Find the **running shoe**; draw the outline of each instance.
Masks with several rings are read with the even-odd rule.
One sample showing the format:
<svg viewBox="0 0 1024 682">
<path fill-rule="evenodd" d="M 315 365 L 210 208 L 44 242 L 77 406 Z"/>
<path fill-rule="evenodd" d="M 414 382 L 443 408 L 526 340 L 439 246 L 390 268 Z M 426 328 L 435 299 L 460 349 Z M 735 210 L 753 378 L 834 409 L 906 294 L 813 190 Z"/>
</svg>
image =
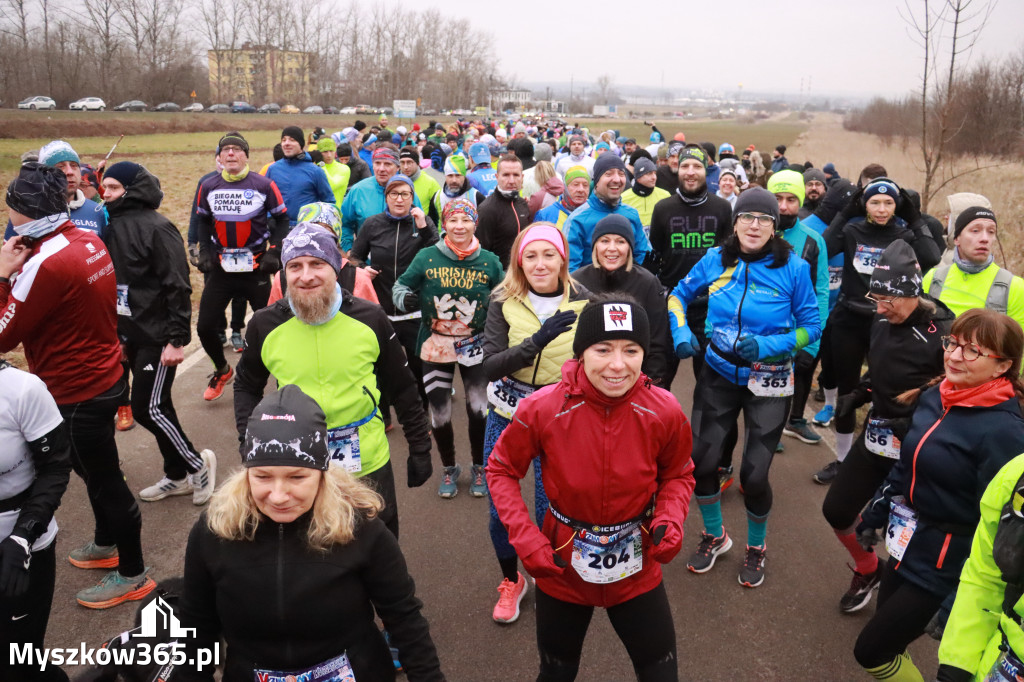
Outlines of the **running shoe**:
<svg viewBox="0 0 1024 682">
<path fill-rule="evenodd" d="M 701 538 L 698 548 L 687 563 L 687 568 L 695 573 L 705 573 L 712 568 L 718 555 L 725 553 L 732 547 L 732 540 L 725 531 L 719 538 L 702 531 Z"/>
<path fill-rule="evenodd" d="M 461 472 L 461 468 L 458 464 L 444 468 L 442 479 L 438 491 L 438 495 L 443 498 L 448 499 L 454 498 L 457 494 L 458 490 L 457 485 L 457 480 Z"/>
<path fill-rule="evenodd" d="M 819 385 L 812 395 L 812 399 L 820 403 L 824 403 L 825 399 L 824 388 Z"/>
<path fill-rule="evenodd" d="M 816 425 L 821 426 L 826 426 L 830 425 L 834 418 L 835 409 L 834 406 L 826 405 L 812 418 L 812 422 Z"/>
<path fill-rule="evenodd" d="M 854 613 L 867 605 L 871 598 L 872 593 L 879 585 L 882 573 L 882 565 L 880 561 L 874 572 L 866 575 L 853 571 L 853 576 L 849 590 L 843 596 L 840 601 L 840 612 L 847 614 Z"/>
<path fill-rule="evenodd" d="M 193 488 L 188 477 L 180 480 L 172 480 L 165 476 L 155 484 L 140 491 L 139 496 L 143 501 L 152 502 L 164 499 L 171 496 L 178 496 L 193 493 Z"/>
<path fill-rule="evenodd" d="M 147 568 L 141 575 L 128 578 L 121 576 L 116 570 L 110 572 L 95 586 L 79 591 L 76 596 L 78 603 L 88 608 L 97 609 L 104 609 L 112 607 L 130 600 L 139 600 L 143 598 L 156 588 L 156 582 L 149 577 Z"/>
<path fill-rule="evenodd" d="M 797 439 L 805 443 L 816 445 L 820 442 L 822 437 L 809 426 L 805 418 L 790 420 L 783 430 L 783 434 Z"/>
<path fill-rule="evenodd" d="M 732 465 L 727 467 L 718 467 L 718 474 L 720 485 L 720 490 L 723 491 L 730 487 L 734 480 L 733 473 L 733 469 Z"/>
<path fill-rule="evenodd" d="M 228 366 L 226 371 L 222 373 L 215 372 L 209 376 L 210 381 L 208 386 L 205 390 L 203 396 L 204 400 L 209 401 L 215 400 L 221 396 L 227 384 L 233 377 L 234 373 L 232 368 Z"/>
<path fill-rule="evenodd" d="M 84 569 L 109 568 L 115 568 L 120 564 L 117 546 L 100 546 L 91 541 L 84 546 L 69 553 L 68 560 L 73 566 Z"/>
<path fill-rule="evenodd" d="M 204 505 L 212 496 L 216 483 L 216 475 L 217 461 L 213 450 L 203 449 L 200 455 L 204 464 L 200 470 L 188 476 L 188 481 L 193 491 L 193 504 L 197 506 Z"/>
<path fill-rule="evenodd" d="M 233 349 L 235 353 L 239 353 L 243 352 L 244 348 L 244 341 L 241 333 L 237 331 L 233 331 L 231 335 L 231 344 Z"/>
<path fill-rule="evenodd" d="M 485 472 L 483 465 L 472 465 L 472 481 L 470 487 L 470 494 L 475 497 L 483 497 L 487 495 L 487 490 Z"/>
<path fill-rule="evenodd" d="M 135 426 L 135 422 L 133 416 L 131 405 L 126 405 L 118 407 L 116 416 L 115 425 L 117 431 L 126 431 L 131 429 Z"/>
<path fill-rule="evenodd" d="M 521 573 L 517 573 L 517 582 L 513 583 L 506 578 L 502 582 L 497 589 L 499 593 L 499 599 L 493 611 L 492 617 L 495 622 L 508 624 L 515 622 L 520 614 L 520 604 L 528 589 L 528 584 L 525 578 Z"/>
<path fill-rule="evenodd" d="M 840 466 L 840 462 L 834 459 L 813 475 L 813 480 L 818 483 L 824 485 L 830 484 L 836 476 Z"/>
<path fill-rule="evenodd" d="M 738 580 L 740 584 L 746 587 L 756 587 L 762 584 L 764 579 L 764 568 L 766 549 L 763 547 L 747 545 L 746 552 L 743 564 L 738 575 Z"/>
</svg>

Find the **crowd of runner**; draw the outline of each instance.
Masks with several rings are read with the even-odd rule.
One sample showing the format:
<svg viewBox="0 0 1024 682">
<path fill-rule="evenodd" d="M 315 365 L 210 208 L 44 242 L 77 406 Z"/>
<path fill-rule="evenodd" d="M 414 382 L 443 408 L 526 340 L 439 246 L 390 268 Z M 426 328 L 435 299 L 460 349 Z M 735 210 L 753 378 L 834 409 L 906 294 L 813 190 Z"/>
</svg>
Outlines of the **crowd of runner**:
<svg viewBox="0 0 1024 682">
<path fill-rule="evenodd" d="M 854 614 L 879 597 L 851 652 L 869 676 L 899 682 L 923 679 L 906 648 L 925 633 L 940 640 L 938 680 L 1024 680 L 1024 463 L 1023 280 L 994 262 L 999 223 L 986 196 L 951 194 L 944 222 L 920 211 L 920 198 L 875 163 L 846 180 L 833 164 L 790 163 L 783 144 L 771 152 L 666 136 L 654 125 L 645 141 L 558 121 L 469 121 L 390 127 L 386 117 L 334 132 L 285 127 L 271 162 L 253 171 L 246 137 L 229 131 L 216 142 L 215 168 L 198 180 L 185 244 L 161 208 L 161 183 L 139 159 L 89 167 L 63 139 L 26 154 L 5 195 L 10 218 L 0 256 L 0 354 L 22 344 L 29 372 L 0 363 L 0 596 L 1 639 L 42 647 L 54 592 L 56 511 L 73 470 L 85 482 L 96 528 L 92 540 L 67 555 L 77 569 L 106 569 L 98 583 L 77 593 L 78 604 L 99 610 L 146 598 L 158 587 L 143 556 L 140 504 L 183 494 L 205 509 L 188 538 L 179 618 L 197 633 L 188 648 L 227 642 L 223 679 L 390 679 L 402 669 L 411 681 L 445 679 L 399 543 L 399 510 L 387 434 L 397 418 L 408 446 L 407 486 L 436 485 L 439 498 L 488 497 L 488 524 L 501 576 L 493 621 L 512 624 L 528 589 L 535 588 L 539 680 L 575 680 L 593 607 L 605 608 L 640 680 L 677 680 L 676 636 L 660 568 L 684 549 L 683 523 L 694 500 L 704 527 L 684 559 L 689 571 L 704 575 L 742 538 L 743 550 L 731 568 L 746 589 L 764 584 L 770 564 L 766 530 L 774 501 L 769 469 L 786 436 L 816 446 L 833 427 L 836 459 L 807 478 L 828 487 L 822 515 L 850 556 L 853 579 L 836 576 L 839 613 Z M 174 412 L 172 385 L 193 333 L 189 263 L 205 276 L 194 328 L 212 369 L 202 399 L 233 395 L 241 468 L 227 452 L 228 478 L 217 488 L 218 456 L 193 445 Z M 138 423 L 154 436 L 163 460 L 160 480 L 133 493 L 121 471 L 115 434 Z M 747 528 L 723 516 L 721 496 L 731 485 L 743 414 L 738 482 Z M 469 453 L 457 453 L 452 413 L 458 372 L 467 412 Z M 689 416 L 668 390 L 685 359 L 696 380 Z M 0 678 L 67 680 L 59 667 L 31 670 L 3 660 Z M 246 596 L 258 592 L 276 605 L 273 617 L 255 618 Z M 213 680 L 213 666 L 183 665 L 172 679 Z M 531 517 L 519 486 L 532 464 L 535 501 Z"/>
</svg>

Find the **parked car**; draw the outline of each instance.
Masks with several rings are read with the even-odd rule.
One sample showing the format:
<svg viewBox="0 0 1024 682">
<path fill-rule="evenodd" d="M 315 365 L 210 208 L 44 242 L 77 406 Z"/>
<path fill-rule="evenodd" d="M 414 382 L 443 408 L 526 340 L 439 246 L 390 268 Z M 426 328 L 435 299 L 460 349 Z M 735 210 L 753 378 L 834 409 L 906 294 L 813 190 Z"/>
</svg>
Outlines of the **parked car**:
<svg viewBox="0 0 1024 682">
<path fill-rule="evenodd" d="M 357 108 L 353 106 L 342 107 L 339 114 L 346 115 L 353 115 L 357 114 Z"/>
<path fill-rule="evenodd" d="M 335 115 L 339 114 L 339 109 L 333 106 L 329 106 L 324 108 L 324 114 Z"/>
<path fill-rule="evenodd" d="M 302 110 L 302 114 L 314 114 L 319 115 L 324 113 L 323 107 L 317 105 L 313 105 L 306 108 Z"/>
<path fill-rule="evenodd" d="M 362 104 L 358 104 L 355 108 L 356 109 L 354 113 L 362 115 L 363 114 L 371 114 L 376 113 L 375 108 L 369 105 Z"/>
<path fill-rule="evenodd" d="M 52 98 L 45 96 L 33 96 L 21 101 L 17 104 L 18 109 L 32 109 L 30 110 L 43 109 L 54 110 L 56 107 L 56 103 Z"/>
<path fill-rule="evenodd" d="M 266 103 L 260 106 L 257 111 L 259 113 L 270 114 L 274 114 L 281 113 L 281 107 L 279 104 L 271 102 L 273 103 Z"/>
<path fill-rule="evenodd" d="M 115 111 L 146 111 L 148 107 L 145 102 L 138 100 L 129 100 L 115 107 Z"/>
<path fill-rule="evenodd" d="M 205 110 L 208 113 L 217 113 L 215 114 L 231 113 L 231 108 L 226 104 L 213 104 Z"/>
<path fill-rule="evenodd" d="M 183 109 L 175 103 L 171 102 L 165 102 L 160 104 L 159 104 L 152 109 L 155 112 L 179 112 Z"/>
<path fill-rule="evenodd" d="M 243 101 L 233 101 L 231 108 L 232 113 L 256 113 L 257 109 L 253 106 L 247 102 Z"/>
<path fill-rule="evenodd" d="M 280 113 L 289 114 L 297 114 L 301 112 L 296 106 L 289 104 L 282 107 Z"/>
<path fill-rule="evenodd" d="M 198 102 L 193 102 L 182 109 L 183 112 L 203 112 L 204 108 L 203 104 Z"/>
<path fill-rule="evenodd" d="M 69 106 L 70 110 L 83 110 L 105 111 L 105 102 L 101 98 L 95 97 L 85 97 L 72 102 Z"/>
</svg>

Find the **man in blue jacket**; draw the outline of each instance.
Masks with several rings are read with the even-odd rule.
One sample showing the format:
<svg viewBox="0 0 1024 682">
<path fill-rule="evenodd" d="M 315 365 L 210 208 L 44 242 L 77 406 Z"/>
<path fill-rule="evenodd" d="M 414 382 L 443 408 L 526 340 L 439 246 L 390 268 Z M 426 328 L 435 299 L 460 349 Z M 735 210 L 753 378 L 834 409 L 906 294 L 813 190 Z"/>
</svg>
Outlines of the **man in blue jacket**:
<svg viewBox="0 0 1024 682">
<path fill-rule="evenodd" d="M 280 191 L 286 204 L 289 222 L 292 227 L 296 224 L 298 211 L 304 205 L 320 202 L 335 204 L 335 198 L 327 177 L 322 168 L 312 162 L 312 158 L 303 149 L 305 137 L 303 131 L 297 126 L 288 126 L 282 131 L 281 146 L 285 156 L 271 165 L 267 172 L 267 177 L 275 183 Z"/>
<path fill-rule="evenodd" d="M 390 143 L 381 143 L 374 151 L 372 157 L 372 176 L 363 180 L 350 187 L 341 208 L 343 222 L 342 230 L 341 249 L 346 253 L 352 249 L 358 231 L 367 218 L 384 212 L 386 208 L 385 189 L 391 178 L 399 172 L 399 154 L 396 147 Z M 415 193 L 412 201 L 415 207 L 423 207 Z"/>
<path fill-rule="evenodd" d="M 570 246 L 569 271 L 572 272 L 590 262 L 592 251 L 592 233 L 598 221 L 610 214 L 620 214 L 627 218 L 633 226 L 635 242 L 634 259 L 637 264 L 642 264 L 651 248 L 637 210 L 621 203 L 621 195 L 629 186 L 626 180 L 625 164 L 615 154 L 603 154 L 594 162 L 593 191 L 587 202 L 571 214 L 562 227 Z"/>
</svg>

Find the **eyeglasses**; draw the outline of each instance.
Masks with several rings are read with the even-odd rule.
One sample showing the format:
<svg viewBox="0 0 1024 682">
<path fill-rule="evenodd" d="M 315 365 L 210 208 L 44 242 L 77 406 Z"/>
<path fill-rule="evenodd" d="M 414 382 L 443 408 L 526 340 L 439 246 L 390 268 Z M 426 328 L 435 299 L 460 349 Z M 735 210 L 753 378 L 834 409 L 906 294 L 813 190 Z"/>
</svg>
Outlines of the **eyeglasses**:
<svg viewBox="0 0 1024 682">
<path fill-rule="evenodd" d="M 391 192 L 388 196 L 403 200 L 408 200 L 414 195 L 410 192 Z"/>
<path fill-rule="evenodd" d="M 752 224 L 756 221 L 758 226 L 766 228 L 774 225 L 775 219 L 769 215 L 757 215 L 746 212 L 737 214 L 736 223 L 747 226 Z"/>
<path fill-rule="evenodd" d="M 951 354 L 958 348 L 961 349 L 963 359 L 968 362 L 972 362 L 976 360 L 980 357 L 986 357 L 994 359 L 1006 359 L 1001 356 L 990 354 L 982 353 L 976 345 L 967 343 L 961 343 L 950 336 L 944 336 L 940 338 L 945 351 Z"/>
<path fill-rule="evenodd" d="M 236 154 L 242 153 L 243 152 L 242 148 L 236 146 L 232 146 L 228 145 L 230 146 L 225 146 L 221 147 L 221 152 L 230 152 Z"/>
<path fill-rule="evenodd" d="M 882 304 L 887 306 L 890 308 L 894 308 L 894 301 L 899 297 L 881 298 L 877 297 L 873 294 L 869 293 L 863 296 L 868 300 L 875 304 Z"/>
</svg>

